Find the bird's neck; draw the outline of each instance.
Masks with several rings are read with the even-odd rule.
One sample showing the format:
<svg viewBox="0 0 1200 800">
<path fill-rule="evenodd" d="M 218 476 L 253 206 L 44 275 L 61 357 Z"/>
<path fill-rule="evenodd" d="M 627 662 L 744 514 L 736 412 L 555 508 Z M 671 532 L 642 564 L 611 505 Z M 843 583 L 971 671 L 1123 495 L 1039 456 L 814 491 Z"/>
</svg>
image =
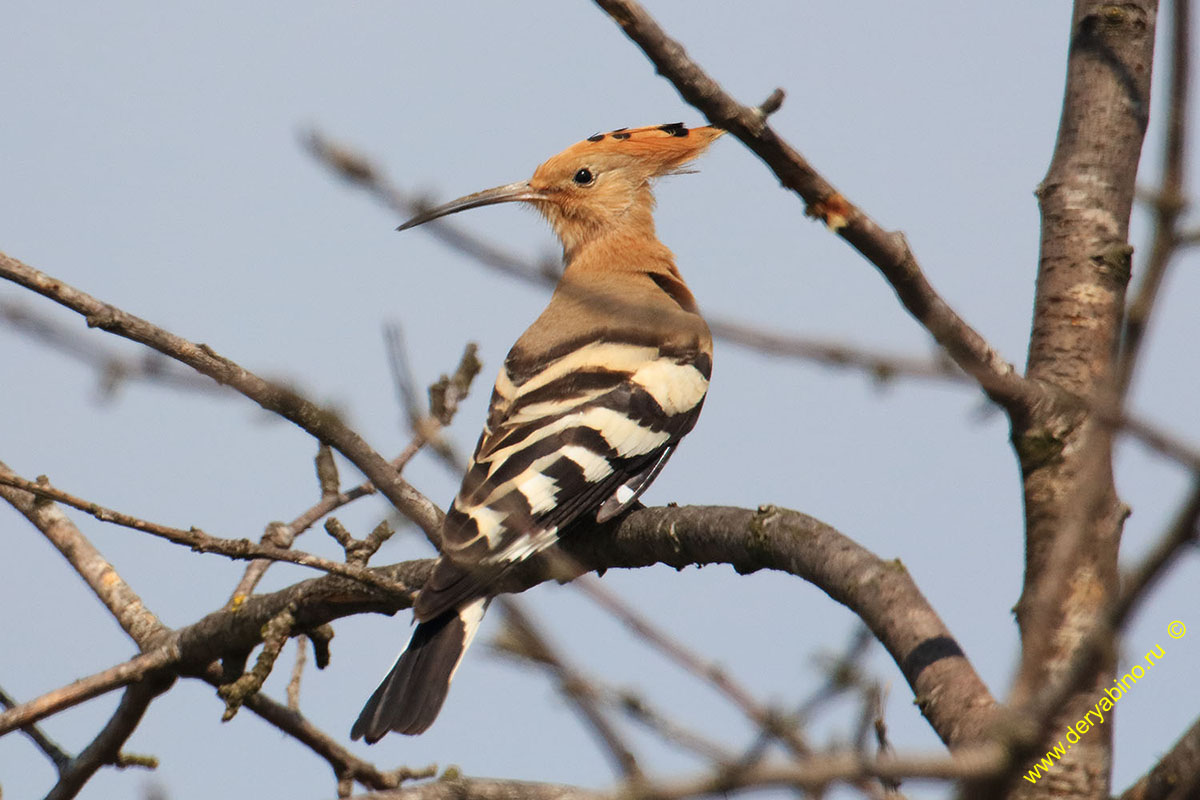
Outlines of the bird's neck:
<svg viewBox="0 0 1200 800">
<path fill-rule="evenodd" d="M 672 253 L 654 234 L 651 222 L 649 230 L 644 227 L 615 227 L 585 240 L 571 247 L 564 246 L 565 275 L 569 277 L 585 273 L 664 273 L 679 278 Z"/>
</svg>

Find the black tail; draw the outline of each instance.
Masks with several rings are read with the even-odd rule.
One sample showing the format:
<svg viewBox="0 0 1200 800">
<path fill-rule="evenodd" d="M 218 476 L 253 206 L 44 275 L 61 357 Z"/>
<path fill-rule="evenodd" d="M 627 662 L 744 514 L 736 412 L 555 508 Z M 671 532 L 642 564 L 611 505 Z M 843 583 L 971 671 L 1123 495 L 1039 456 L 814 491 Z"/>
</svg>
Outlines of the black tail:
<svg viewBox="0 0 1200 800">
<path fill-rule="evenodd" d="M 364 738 L 371 745 L 391 730 L 410 735 L 422 733 L 434 722 L 446 698 L 452 678 L 482 618 L 487 602 L 486 598 L 478 598 L 418 625 L 406 649 L 365 705 L 351 731 L 351 739 Z"/>
</svg>

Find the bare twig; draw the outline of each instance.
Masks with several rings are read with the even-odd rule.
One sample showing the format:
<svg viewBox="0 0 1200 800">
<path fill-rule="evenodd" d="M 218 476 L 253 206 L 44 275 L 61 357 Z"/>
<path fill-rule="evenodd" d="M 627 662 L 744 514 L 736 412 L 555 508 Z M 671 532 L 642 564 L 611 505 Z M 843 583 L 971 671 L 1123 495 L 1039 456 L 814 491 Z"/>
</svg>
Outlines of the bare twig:
<svg viewBox="0 0 1200 800">
<path fill-rule="evenodd" d="M 548 670 L 557 681 L 559 690 L 573 705 L 609 756 L 615 769 L 628 781 L 638 782 L 645 779 L 636 758 L 623 738 L 602 712 L 595 700 L 597 691 L 581 673 L 566 662 L 515 599 L 502 597 L 497 600 L 503 609 L 508 627 L 500 643 L 503 650 L 515 656 L 527 659 Z"/>
<path fill-rule="evenodd" d="M 72 758 L 55 742 L 51 739 L 36 725 L 31 724 L 25 726 L 20 729 L 52 762 L 60 774 Z M 0 689 L 0 703 L 6 710 L 18 706 L 17 702 L 2 689 Z"/>
<path fill-rule="evenodd" d="M 438 383 L 445 383 L 447 388 L 442 391 L 441 418 L 425 417 L 426 422 L 420 427 L 414 426 L 414 437 L 399 456 L 389 463 L 399 474 L 425 444 L 429 428 L 439 430 L 450 423 L 460 404 L 468 394 L 472 380 L 479 370 L 475 344 L 468 342 L 457 367 L 450 377 L 444 376 Z M 329 494 L 330 481 L 322 480 L 322 499 L 278 531 L 279 538 L 269 541 L 264 537 L 263 543 L 285 548 L 290 547 L 294 539 L 326 515 L 347 504 L 375 492 L 374 486 L 368 481 L 344 492 Z M 235 604 L 251 594 L 272 561 L 264 559 L 251 562 L 231 596 L 230 603 Z"/>
<path fill-rule="evenodd" d="M 457 409 L 459 400 L 464 398 L 474 376 L 481 367 L 474 343 L 468 344 L 453 379 L 443 374 L 440 381 L 429 387 L 429 402 L 423 402 L 418 398 L 417 382 L 410 365 L 400 324 L 392 323 L 385 326 L 385 339 L 389 356 L 388 360 L 399 402 L 404 410 L 408 426 L 414 436 L 401 458 L 402 467 L 423 445 L 429 445 L 442 462 L 455 474 L 462 474 L 465 463 L 447 438 L 440 434 Z M 448 405 L 443 402 L 440 414 L 433 411 L 432 402 L 436 399 L 442 400 L 448 390 L 451 394 Z"/>
<path fill-rule="evenodd" d="M 787 717 L 789 722 L 802 731 L 820 707 L 834 700 L 848 689 L 856 687 L 862 680 L 860 662 L 868 651 L 873 639 L 870 629 L 860 625 L 856 629 L 845 651 L 832 660 L 825 668 L 826 678 L 822 685 L 818 688 Z M 745 768 L 759 763 L 766 754 L 771 738 L 767 731 L 762 731 L 738 762 Z"/>
<path fill-rule="evenodd" d="M 330 736 L 318 728 L 298 711 L 277 702 L 260 692 L 246 698 L 245 707 L 269 723 L 306 746 L 329 764 L 339 785 L 339 796 L 347 797 L 354 781 L 369 789 L 382 790 L 395 788 L 408 780 L 431 777 L 437 773 L 433 766 L 417 769 L 402 767 L 393 770 L 385 771 L 354 755 Z M 221 684 L 222 676 L 220 668 L 214 665 L 200 677 L 215 688 Z"/>
<path fill-rule="evenodd" d="M 632 719 L 664 740 L 693 753 L 710 762 L 718 764 L 732 764 L 736 758 L 734 754 L 722 744 L 703 737 L 668 717 L 643 697 L 627 689 L 613 689 L 599 686 L 600 695 L 605 701 L 618 708 Z"/>
<path fill-rule="evenodd" d="M 379 792 L 356 796 L 354 800 L 606 800 L 608 795 L 595 790 L 569 785 L 513 780 L 478 778 L 467 778 L 456 773 L 441 776 L 438 780 L 396 790 Z"/>
<path fill-rule="evenodd" d="M 778 738 L 797 758 L 809 754 L 810 750 L 797 729 L 779 713 L 759 703 L 748 690 L 732 678 L 724 668 L 703 658 L 651 623 L 614 594 L 589 577 L 585 576 L 574 582 L 592 600 L 612 614 L 636 634 L 685 670 L 711 685 L 731 702 L 767 735 Z"/>
<path fill-rule="evenodd" d="M 223 723 L 232 719 L 248 697 L 257 693 L 272 670 L 275 662 L 295 628 L 296 623 L 293 606 L 288 606 L 275 615 L 263 628 L 262 647 L 254 667 L 233 681 L 222 684 L 218 689 L 218 695 L 225 701 L 226 709 L 222 716 Z"/>
<path fill-rule="evenodd" d="M 77 329 L 71 328 L 16 301 L 0 300 L 0 318 L 17 330 L 95 369 L 100 377 L 100 396 L 108 400 L 126 381 L 141 381 L 183 390 L 191 393 L 230 394 L 227 390 L 193 371 L 177 366 L 169 359 L 157 353 L 147 353 L 140 359 L 131 357 L 111 347 L 106 347 Z"/>
</svg>

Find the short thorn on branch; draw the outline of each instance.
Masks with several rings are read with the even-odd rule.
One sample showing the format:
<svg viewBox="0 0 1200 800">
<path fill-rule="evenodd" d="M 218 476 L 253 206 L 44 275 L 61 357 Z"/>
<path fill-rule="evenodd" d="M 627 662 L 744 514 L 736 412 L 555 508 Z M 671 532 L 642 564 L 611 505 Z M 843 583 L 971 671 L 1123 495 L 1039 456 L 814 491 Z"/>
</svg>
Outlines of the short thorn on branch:
<svg viewBox="0 0 1200 800">
<path fill-rule="evenodd" d="M 766 119 L 780 109 L 786 96 L 785 91 L 781 88 L 776 88 L 756 109 L 762 120 L 764 127 Z"/>
</svg>

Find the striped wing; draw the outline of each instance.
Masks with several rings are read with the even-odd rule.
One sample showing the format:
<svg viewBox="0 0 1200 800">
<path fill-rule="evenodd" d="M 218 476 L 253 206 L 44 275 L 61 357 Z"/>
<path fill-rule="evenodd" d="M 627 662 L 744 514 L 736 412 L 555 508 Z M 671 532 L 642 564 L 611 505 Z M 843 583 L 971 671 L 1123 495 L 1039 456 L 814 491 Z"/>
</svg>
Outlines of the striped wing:
<svg viewBox="0 0 1200 800">
<path fill-rule="evenodd" d="M 480 594 L 487 582 L 505 569 L 550 546 L 573 522 L 585 519 L 604 521 L 626 509 L 649 485 L 681 439 L 694 425 L 707 391 L 711 358 L 698 348 L 670 352 L 651 345 L 599 341 L 572 347 L 532 369 L 520 369 L 519 360 L 511 353 L 497 381 L 488 420 L 463 483 L 443 526 L 443 559 L 416 603 L 418 619 L 429 619 L 471 597 Z"/>
</svg>

